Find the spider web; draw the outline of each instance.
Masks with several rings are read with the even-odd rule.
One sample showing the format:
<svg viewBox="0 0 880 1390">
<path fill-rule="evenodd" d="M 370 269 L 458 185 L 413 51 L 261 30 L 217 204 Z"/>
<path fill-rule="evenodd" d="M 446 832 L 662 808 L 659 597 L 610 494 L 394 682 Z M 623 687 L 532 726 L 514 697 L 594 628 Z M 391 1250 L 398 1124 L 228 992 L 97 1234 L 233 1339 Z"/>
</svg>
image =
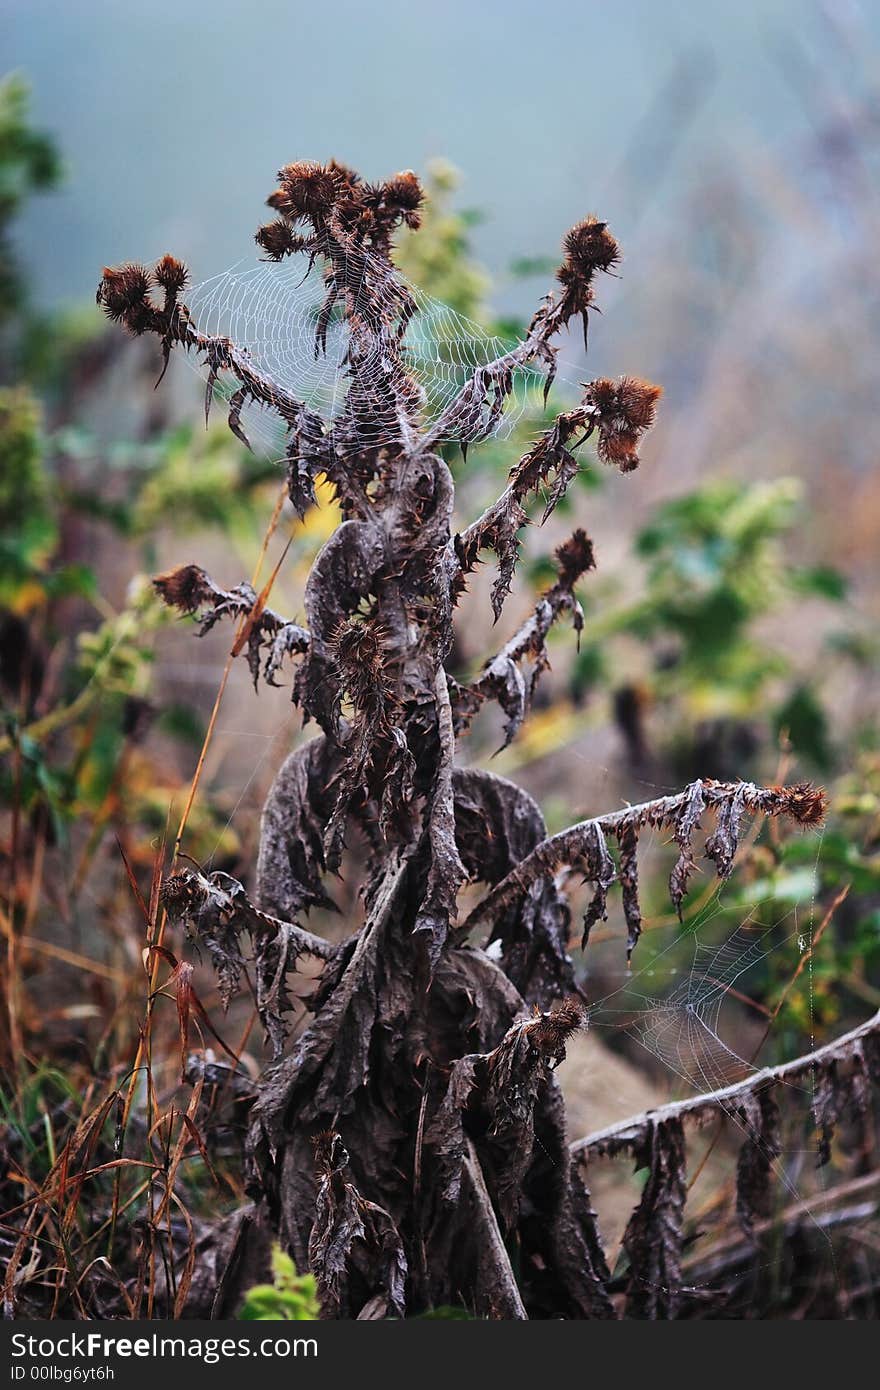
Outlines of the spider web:
<svg viewBox="0 0 880 1390">
<path fill-rule="evenodd" d="M 625 1030 L 671 1074 L 695 1093 L 713 1091 L 743 1079 L 757 1068 L 723 1039 L 722 1012 L 731 999 L 744 999 L 748 974 L 777 951 L 791 945 L 797 950 L 798 931 L 792 930 L 781 943 L 778 938 L 779 922 L 768 928 L 745 921 L 719 944 L 700 940 L 699 929 L 677 937 L 666 951 L 671 953 L 683 945 L 691 951 L 688 967 L 670 966 L 668 993 L 640 988 L 663 974 L 661 957 L 621 987 L 620 996 L 633 1002 L 615 1009 L 607 1000 L 591 1007 L 591 1023 Z"/>
<path fill-rule="evenodd" d="M 197 330 L 205 335 L 227 337 L 248 354 L 257 368 L 332 424 L 342 413 L 350 386 L 349 329 L 339 303 L 332 311 L 324 343 L 316 346 L 316 331 L 327 288 L 317 263 L 304 273 L 302 262 L 239 263 L 190 289 L 185 300 Z M 493 334 L 409 282 L 398 271 L 389 283 L 386 263 L 366 252 L 352 296 L 354 314 L 383 301 L 392 322 L 399 320 L 402 302 L 407 295 L 416 306 L 402 336 L 402 360 L 420 389 L 420 424 L 432 427 L 472 374 L 507 352 L 516 342 Z M 505 406 L 490 435 L 507 439 L 544 384 L 545 373 L 527 365 L 516 370 Z M 241 415 L 250 445 L 279 458 L 283 453 L 284 425 L 273 412 L 250 402 Z M 358 388 L 368 390 L 381 382 L 389 361 L 379 348 L 375 360 L 358 363 Z M 379 447 L 397 438 L 377 423 L 361 441 L 365 447 Z M 213 386 L 216 399 L 229 401 L 236 388 L 235 379 L 220 380 Z M 208 367 L 191 356 L 190 365 L 207 381 Z M 557 382 L 570 380 L 557 374 Z"/>
<path fill-rule="evenodd" d="M 761 1019 L 758 1049 L 743 1057 L 731 1039 L 742 1032 L 742 1011 L 738 1020 L 725 1015 L 726 1005 L 733 1011 L 756 1006 L 750 996 L 752 984 L 760 999 L 757 977 L 763 964 L 780 951 L 787 953 L 786 979 L 792 978 L 806 952 L 808 968 L 802 978 L 809 995 L 810 1051 L 814 1050 L 812 980 L 812 958 L 816 905 L 815 886 L 809 905 L 784 908 L 767 921 L 757 920 L 776 899 L 752 903 L 747 917 L 730 932 L 720 924 L 734 905 L 725 901 L 725 886 L 720 886 L 688 926 L 669 932 L 669 939 L 644 966 L 603 997 L 594 999 L 588 1009 L 589 1025 L 606 1033 L 626 1033 L 662 1065 L 678 1093 L 703 1096 L 744 1080 L 767 1064 L 768 1057 L 759 1057 L 760 1044 L 768 1040 L 775 1016 L 768 1010 Z M 783 1147 L 777 1159 L 768 1155 L 771 1170 L 787 1200 L 796 1204 L 805 1196 L 799 1174 L 815 1171 L 820 1193 L 826 1186 L 827 1174 L 815 1165 L 818 1137 L 812 1147 L 797 1139 L 787 1142 L 782 1128 Z M 761 1137 L 734 1103 L 718 1102 L 717 1109 L 743 1138 L 761 1143 Z M 836 1279 L 836 1260 L 831 1237 L 810 1209 L 802 1214 L 824 1248 Z M 726 1273 L 734 1284 L 752 1278 L 756 1269 L 771 1270 L 773 1263 L 764 1261 L 738 1276 Z M 814 1079 L 808 1086 L 786 1081 L 788 1090 L 801 1090 L 808 1105 L 813 1099 Z M 695 1293 L 709 1285 L 687 1285 L 681 1291 Z M 821 834 L 817 838 L 816 871 L 821 850 Z M 661 1093 L 656 1105 L 665 1103 Z"/>
<path fill-rule="evenodd" d="M 627 973 L 618 987 L 591 1002 L 588 1010 L 590 1026 L 629 1035 L 661 1064 L 686 1093 L 701 1094 L 739 1082 L 766 1064 L 766 1057 L 754 1063 L 725 1038 L 741 1033 L 743 1008 L 757 1018 L 762 1008 L 750 997 L 753 983 L 759 999 L 767 983 L 759 979 L 761 965 L 780 952 L 786 952 L 793 975 L 804 952 L 811 949 L 818 873 L 814 871 L 810 905 L 784 907 L 773 897 L 750 903 L 742 921 L 731 931 L 724 927 L 734 905 L 726 900 L 727 888 L 721 884 L 685 928 L 668 929 L 665 940 L 633 974 Z M 639 948 L 647 955 L 659 929 L 644 932 Z M 770 922 L 764 920 L 771 905 L 778 909 Z M 724 1010 L 739 1011 L 739 1018 L 728 1019 Z M 822 840 L 817 836 L 817 862 Z M 803 982 L 810 988 L 809 974 Z"/>
</svg>

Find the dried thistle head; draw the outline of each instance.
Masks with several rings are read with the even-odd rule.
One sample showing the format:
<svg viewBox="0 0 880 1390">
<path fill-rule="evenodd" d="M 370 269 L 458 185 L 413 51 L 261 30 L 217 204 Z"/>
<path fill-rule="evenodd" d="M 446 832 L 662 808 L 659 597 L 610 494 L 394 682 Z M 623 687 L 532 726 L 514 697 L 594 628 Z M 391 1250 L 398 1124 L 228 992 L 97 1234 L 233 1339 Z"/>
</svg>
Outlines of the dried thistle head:
<svg viewBox="0 0 880 1390">
<path fill-rule="evenodd" d="M 183 565 L 155 577 L 152 582 L 156 591 L 165 603 L 185 614 L 193 614 L 200 605 L 213 596 L 213 587 L 204 570 L 195 565 Z"/>
<path fill-rule="evenodd" d="M 169 294 L 176 297 L 185 286 L 189 277 L 186 265 L 167 253 L 160 260 L 156 265 L 153 272 L 154 281 L 159 285 Z"/>
<path fill-rule="evenodd" d="M 564 288 L 563 311 L 566 320 L 578 312 L 584 315 L 594 300 L 593 279 L 598 271 L 608 272 L 622 259 L 619 245 L 604 223 L 592 216 L 575 225 L 566 235 L 563 246 L 563 262 L 557 272 L 557 279 Z"/>
<path fill-rule="evenodd" d="M 315 1157 L 315 1165 L 319 1175 L 328 1178 L 343 1171 L 349 1164 L 349 1155 L 342 1142 L 340 1134 L 333 1130 L 327 1130 L 315 1134 L 312 1138 Z"/>
<path fill-rule="evenodd" d="M 159 891 L 159 904 L 175 922 L 203 904 L 205 895 L 197 875 L 188 869 L 182 869 L 164 878 Z"/>
<path fill-rule="evenodd" d="M 388 707 L 392 700 L 394 691 L 387 647 L 388 633 L 378 621 L 352 617 L 341 622 L 334 635 L 332 643 L 333 658 L 341 686 L 347 693 L 356 710 L 380 710 Z"/>
<path fill-rule="evenodd" d="M 129 263 L 117 268 L 104 267 L 96 298 L 96 302 L 113 322 L 121 322 L 133 333 L 140 334 L 153 327 L 155 319 L 155 309 L 149 298 L 150 276 L 146 268 L 138 264 Z"/>
<path fill-rule="evenodd" d="M 564 1060 L 566 1043 L 585 1024 L 586 1012 L 580 1000 L 573 996 L 551 1007 L 549 1012 L 542 1013 L 525 1025 L 530 1041 L 547 1059 L 554 1066 Z"/>
<path fill-rule="evenodd" d="M 596 563 L 593 542 L 582 528 L 577 528 L 570 538 L 556 549 L 555 553 L 560 583 L 563 588 L 571 589 L 584 573 L 596 568 Z"/>
<path fill-rule="evenodd" d="M 348 165 L 334 158 L 329 161 L 327 168 L 333 177 L 339 191 L 351 191 L 361 182 L 360 175 Z"/>
<path fill-rule="evenodd" d="M 772 788 L 779 795 L 779 811 L 789 816 L 802 826 L 815 827 L 822 825 L 828 811 L 829 799 L 824 789 L 814 786 L 811 782 L 803 781 L 789 786 Z"/>
<path fill-rule="evenodd" d="M 287 202 L 282 207 L 278 203 L 272 204 L 289 216 L 314 218 L 327 215 L 337 198 L 337 171 L 327 166 L 310 161 L 297 161 L 286 166 L 279 171 L 280 193 Z"/>
<path fill-rule="evenodd" d="M 564 263 L 560 270 L 588 281 L 597 271 L 607 272 L 620 262 L 622 254 L 618 242 L 608 229 L 607 224 L 593 216 L 589 216 L 571 229 L 564 239 Z"/>
<path fill-rule="evenodd" d="M 638 378 L 624 377 L 616 383 L 604 377 L 586 385 L 585 402 L 593 407 L 595 424 L 598 431 L 598 456 L 602 461 L 618 467 L 621 472 L 632 472 L 639 464 L 638 448 L 643 436 L 653 425 L 656 415 L 657 404 L 662 394 L 661 387 Z"/>
<path fill-rule="evenodd" d="M 384 201 L 387 207 L 399 213 L 403 221 L 412 229 L 418 229 L 421 220 L 420 212 L 425 196 L 421 183 L 413 170 L 406 170 L 395 175 L 382 186 Z"/>
<path fill-rule="evenodd" d="M 306 248 L 306 239 L 296 234 L 288 222 L 281 219 L 277 219 L 260 227 L 255 234 L 255 240 L 272 261 L 280 261 L 286 256 Z"/>
</svg>

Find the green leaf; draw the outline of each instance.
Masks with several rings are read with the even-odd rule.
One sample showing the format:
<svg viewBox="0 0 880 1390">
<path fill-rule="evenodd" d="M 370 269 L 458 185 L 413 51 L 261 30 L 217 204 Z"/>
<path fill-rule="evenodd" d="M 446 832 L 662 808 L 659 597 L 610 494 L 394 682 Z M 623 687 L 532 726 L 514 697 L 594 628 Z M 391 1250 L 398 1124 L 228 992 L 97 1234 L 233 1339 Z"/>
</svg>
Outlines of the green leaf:
<svg viewBox="0 0 880 1390">
<path fill-rule="evenodd" d="M 794 588 L 801 593 L 819 596 L 839 603 L 846 597 L 849 585 L 848 580 L 839 570 L 829 566 L 820 566 L 792 571 L 791 582 Z"/>
</svg>

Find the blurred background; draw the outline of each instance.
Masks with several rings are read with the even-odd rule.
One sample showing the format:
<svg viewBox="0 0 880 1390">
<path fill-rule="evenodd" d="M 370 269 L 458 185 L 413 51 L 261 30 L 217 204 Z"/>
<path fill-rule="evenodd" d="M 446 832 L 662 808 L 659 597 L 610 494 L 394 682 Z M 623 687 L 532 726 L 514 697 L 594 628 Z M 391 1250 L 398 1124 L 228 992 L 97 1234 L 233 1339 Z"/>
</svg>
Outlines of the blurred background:
<svg viewBox="0 0 880 1390">
<path fill-rule="evenodd" d="M 880 740 L 878 736 L 878 389 L 880 385 L 880 10 L 854 1 L 743 0 L 738 5 L 558 0 L 542 10 L 523 3 L 340 3 L 328 10 L 290 2 L 2 0 L 4 85 L 0 91 L 0 640 L 4 982 L 5 1197 L 14 1208 L 41 1191 L 70 1128 L 122 1095 L 126 1126 L 146 1148 L 181 1131 L 177 1019 L 171 994 L 150 1010 L 151 1073 L 130 1079 L 145 1016 L 151 887 L 186 806 L 185 853 L 253 884 L 260 805 L 283 757 L 304 736 L 285 689 L 253 691 L 244 661 L 233 661 L 214 722 L 230 637 L 219 629 L 204 638 L 156 604 L 148 576 L 179 562 L 198 562 L 224 587 L 267 573 L 293 538 L 271 602 L 284 615 L 300 618 L 303 579 L 337 515 L 327 497 L 301 523 L 284 507 L 265 539 L 283 479 L 270 439 L 254 420 L 251 454 L 227 431 L 221 408 L 204 429 L 202 383 L 181 359 L 156 393 L 159 349 L 105 324 L 93 302 L 102 266 L 174 253 L 199 281 L 258 264 L 253 237 L 279 166 L 296 158 L 342 159 L 373 179 L 410 166 L 424 175 L 431 195 L 423 230 L 401 242 L 399 262 L 415 285 L 456 312 L 455 332 L 515 337 L 551 283 L 564 230 L 589 211 L 606 218 L 625 250 L 620 278 L 604 282 L 588 345 L 566 340 L 549 405 L 525 385 L 511 436 L 450 457 L 464 524 L 499 492 L 509 468 L 585 376 L 636 374 L 664 385 L 663 409 L 634 476 L 611 475 L 588 453 L 565 508 L 527 534 L 522 572 L 498 628 L 492 629 L 487 565 L 462 604 L 455 674 L 468 676 L 516 629 L 547 576 L 550 549 L 580 524 L 595 540 L 599 569 L 583 583 L 584 637 L 559 630 L 530 723 L 490 765 L 537 796 L 551 828 L 706 777 L 823 781 L 833 798 L 825 832 L 754 835 L 724 890 L 703 878 L 679 926 L 664 897 L 669 851 L 656 844 L 657 887 L 632 977 L 625 974 L 618 907 L 579 964 L 594 1023 L 563 1069 L 573 1138 L 654 1103 L 725 1082 L 836 1036 L 880 1005 Z M 242 1200 L 237 1102 L 218 1092 L 199 1119 L 212 1161 L 184 1137 L 173 1179 L 194 1216 Z M 68 1222 L 81 1269 L 127 1213 L 135 1248 L 148 1181 L 107 1171 Z M 834 1252 L 824 1236 L 803 1279 L 774 1278 L 778 1311 L 841 1311 L 836 1259 L 868 1259 L 848 1223 Z M 221 1017 L 209 972 L 197 979 L 205 1009 L 252 1079 L 266 1060 L 248 1005 Z M 717 1233 L 729 1218 L 732 1163 L 722 1135 L 699 1166 L 698 1218 Z M 593 1183 L 612 1253 L 635 1189 L 610 1163 Z M 820 1201 L 802 1132 L 792 1137 L 782 1207 Z M 77 1311 L 77 1297 L 36 1262 L 17 1295 Z M 500 743 L 500 721 L 487 709 L 458 750 L 461 761 L 486 762 Z M 841 1149 L 822 1181 L 826 1192 L 871 1168 L 870 1156 Z M 360 920 L 354 871 L 334 890 L 345 932 Z M 0 1234 L 15 1249 L 14 1220 Z"/>
</svg>

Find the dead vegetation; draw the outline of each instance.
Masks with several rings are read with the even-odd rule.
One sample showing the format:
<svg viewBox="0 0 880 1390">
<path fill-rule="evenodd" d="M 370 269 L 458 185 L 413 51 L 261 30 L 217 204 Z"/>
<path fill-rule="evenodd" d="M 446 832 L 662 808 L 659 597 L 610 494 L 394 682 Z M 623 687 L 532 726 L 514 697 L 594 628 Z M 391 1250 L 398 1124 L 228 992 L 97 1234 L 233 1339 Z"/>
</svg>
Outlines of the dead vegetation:
<svg viewBox="0 0 880 1390">
<path fill-rule="evenodd" d="M 394 231 L 418 226 L 422 189 L 410 172 L 370 185 L 342 165 L 287 165 L 269 202 L 279 216 L 256 234 L 271 260 L 299 254 L 322 270 L 326 295 L 315 325 L 315 352 L 323 351 L 332 314 L 343 314 L 349 334 L 347 396 L 336 418 L 324 421 L 228 340 L 202 334 L 182 299 L 188 272 L 176 260 L 104 271 L 98 302 L 131 332 L 158 336 L 165 365 L 175 347 L 199 355 L 208 367 L 207 407 L 219 378 L 230 381 L 229 426 L 240 439 L 247 402 L 276 411 L 285 426 L 287 494 L 299 515 L 310 505 L 320 476 L 333 483 L 343 519 L 316 559 L 305 592 L 306 626 L 285 620 L 247 583 L 226 591 L 190 563 L 154 581 L 163 600 L 208 628 L 227 616 L 237 625 L 231 657 L 244 652 L 255 682 L 276 680 L 285 659 L 297 659 L 291 698 L 322 733 L 293 753 L 281 769 L 265 807 L 254 895 L 235 879 L 176 865 L 147 906 L 155 960 L 167 957 L 181 1012 L 181 1061 L 195 1000 L 186 968 L 162 944 L 166 913 L 210 956 L 227 999 L 250 976 L 273 1056 L 250 1101 L 246 1148 L 250 1204 L 176 1249 L 169 1224 L 162 1251 L 165 1304 L 174 1315 L 232 1311 L 275 1238 L 316 1275 L 326 1317 L 401 1317 L 451 1303 L 486 1317 L 615 1317 L 621 1309 L 583 1177 L 589 1154 L 627 1148 L 649 1176 L 623 1240 L 629 1262 L 624 1308 L 633 1316 L 673 1317 L 688 1310 L 682 1249 L 686 1186 L 684 1116 L 727 1104 L 747 1129 L 737 1179 L 744 1236 L 753 1240 L 777 1149 L 774 1088 L 786 1078 L 778 1070 L 729 1095 L 640 1119 L 569 1149 L 562 1101 L 553 1072 L 584 1016 L 569 954 L 570 915 L 559 871 L 572 868 L 594 886 L 581 931 L 585 945 L 619 882 L 631 956 L 642 932 L 637 845 L 646 828 L 668 831 L 678 850 L 668 889 L 679 911 L 696 864 L 697 840 L 721 879 L 730 873 L 745 815 L 785 816 L 806 827 L 822 822 L 825 796 L 807 784 L 765 789 L 743 782 L 696 781 L 681 793 L 591 818 L 548 838 L 540 810 L 522 790 L 489 772 L 455 766 L 456 742 L 486 699 L 500 703 L 509 743 L 527 715 L 538 678 L 549 662 L 545 638 L 559 616 L 584 624 L 574 587 L 596 565 L 592 543 L 581 530 L 556 552 L 557 577 L 529 618 L 467 686 L 447 674 L 457 603 L 477 565 L 494 554 L 493 611 L 500 620 L 516 566 L 527 502 L 540 492 L 549 516 L 578 472 L 577 451 L 592 437 L 601 461 L 632 474 L 661 391 L 635 378 L 595 380 L 513 466 L 501 496 L 470 525 L 455 516 L 453 479 L 438 444 L 455 439 L 464 451 L 494 430 L 521 366 L 539 362 L 553 382 L 558 334 L 576 320 L 586 329 L 600 279 L 621 257 L 607 225 L 589 217 L 566 236 L 556 292 L 544 298 L 519 345 L 475 371 L 437 421 L 423 428 L 419 385 L 407 366 L 405 330 L 417 308 L 391 262 Z M 816 1122 L 828 1133 L 846 1109 L 864 1115 L 877 1073 L 874 1022 L 821 1056 L 791 1066 L 816 1069 Z M 332 901 L 328 883 L 355 828 L 367 846 L 363 925 L 333 946 L 301 925 L 309 909 Z M 307 1028 L 288 1041 L 289 979 L 305 957 L 321 964 Z M 50 1181 L 68 1188 L 70 1169 L 104 1125 L 106 1116 L 74 1145 Z M 469 915 L 459 914 L 458 895 L 468 882 L 488 889 Z M 162 1218 L 169 1214 L 174 1153 L 169 1131 Z M 187 1133 L 191 1138 L 205 1077 L 197 1069 Z"/>
</svg>

